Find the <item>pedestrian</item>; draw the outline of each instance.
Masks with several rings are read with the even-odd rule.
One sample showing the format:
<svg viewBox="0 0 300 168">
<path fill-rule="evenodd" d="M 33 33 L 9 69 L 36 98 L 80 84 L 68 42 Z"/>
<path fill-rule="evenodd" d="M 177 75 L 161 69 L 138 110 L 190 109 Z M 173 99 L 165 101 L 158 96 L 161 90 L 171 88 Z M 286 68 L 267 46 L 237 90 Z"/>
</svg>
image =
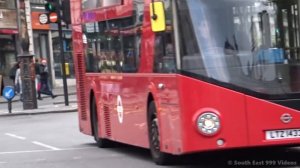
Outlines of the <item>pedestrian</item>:
<svg viewBox="0 0 300 168">
<path fill-rule="evenodd" d="M 3 78 L 3 77 L 0 73 L 0 96 L 4 95 L 3 94 L 4 85 Z"/>
<path fill-rule="evenodd" d="M 15 79 L 16 71 L 19 66 L 20 62 L 17 62 L 17 64 L 16 62 L 10 70 L 9 73 L 9 77 L 13 82 L 14 83 L 15 83 Z"/>
<path fill-rule="evenodd" d="M 40 83 L 41 85 L 40 80 L 40 71 L 41 65 L 38 58 L 35 58 L 34 62 L 35 70 L 35 84 L 36 90 L 37 92 L 40 88 Z"/>
<path fill-rule="evenodd" d="M 47 62 L 44 58 L 41 62 L 39 70 L 40 72 L 40 88 L 38 90 L 38 99 L 41 100 L 42 100 L 41 94 L 50 95 L 53 99 L 58 96 L 54 95 L 50 87 L 49 80 L 48 82 L 49 75 L 49 71 L 47 66 Z"/>
<path fill-rule="evenodd" d="M 20 68 L 20 64 L 19 62 L 16 66 L 16 70 L 14 84 L 15 92 L 20 95 L 20 99 L 21 101 L 23 100 L 22 89 L 22 82 Z"/>
</svg>

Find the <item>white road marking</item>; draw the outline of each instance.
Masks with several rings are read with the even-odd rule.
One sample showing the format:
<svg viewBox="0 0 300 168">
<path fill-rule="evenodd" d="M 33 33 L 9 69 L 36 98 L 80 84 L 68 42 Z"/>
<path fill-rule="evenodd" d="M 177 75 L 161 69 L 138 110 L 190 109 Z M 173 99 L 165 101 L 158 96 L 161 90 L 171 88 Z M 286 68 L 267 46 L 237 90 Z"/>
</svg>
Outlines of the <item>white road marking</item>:
<svg viewBox="0 0 300 168">
<path fill-rule="evenodd" d="M 79 150 L 83 150 L 88 149 L 95 148 L 97 147 L 86 147 L 82 148 L 71 148 L 56 150 L 38 150 L 24 151 L 20 151 L 4 152 L 0 152 L 0 155 L 13 154 L 17 154 L 32 153 L 46 152 L 50 152 L 63 151 Z"/>
<path fill-rule="evenodd" d="M 42 158 L 38 159 L 36 159 L 36 162 L 42 162 L 47 160 L 43 158 Z"/>
<path fill-rule="evenodd" d="M 78 160 L 83 158 L 80 156 L 76 156 L 72 158 L 74 159 L 72 160 Z"/>
<path fill-rule="evenodd" d="M 60 149 L 46 144 L 40 143 L 42 142 L 32 141 L 32 143 L 46 148 L 53 150 L 62 150 Z"/>
<path fill-rule="evenodd" d="M 27 138 L 23 137 L 13 134 L 9 133 L 5 133 L 5 135 L 15 138 L 22 140 L 25 140 Z"/>
</svg>

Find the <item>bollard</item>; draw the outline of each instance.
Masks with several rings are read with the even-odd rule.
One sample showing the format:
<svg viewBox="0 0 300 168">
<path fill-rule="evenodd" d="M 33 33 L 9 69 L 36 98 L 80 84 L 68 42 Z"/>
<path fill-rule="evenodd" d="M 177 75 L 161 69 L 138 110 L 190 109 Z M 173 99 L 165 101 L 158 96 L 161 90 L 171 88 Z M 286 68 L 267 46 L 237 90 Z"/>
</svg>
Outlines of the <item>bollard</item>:
<svg viewBox="0 0 300 168">
<path fill-rule="evenodd" d="M 10 99 L 8 102 L 8 109 L 9 113 L 12 113 L 12 101 Z"/>
</svg>

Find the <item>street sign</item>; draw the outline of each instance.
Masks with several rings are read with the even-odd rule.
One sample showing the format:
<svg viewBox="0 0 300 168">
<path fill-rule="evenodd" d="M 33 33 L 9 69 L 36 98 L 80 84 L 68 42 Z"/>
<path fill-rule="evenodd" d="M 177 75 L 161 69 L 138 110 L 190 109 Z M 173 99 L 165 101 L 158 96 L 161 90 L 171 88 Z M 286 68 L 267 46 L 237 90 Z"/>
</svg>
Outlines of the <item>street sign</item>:
<svg viewBox="0 0 300 168">
<path fill-rule="evenodd" d="M 42 24 L 47 24 L 48 22 L 48 15 L 45 13 L 41 14 L 39 16 L 39 22 Z"/>
<path fill-rule="evenodd" d="M 49 19 L 50 23 L 56 23 L 58 21 L 58 17 L 57 13 L 53 12 L 51 13 L 49 13 Z"/>
<path fill-rule="evenodd" d="M 15 96 L 15 94 L 14 87 L 10 86 L 6 86 L 5 88 L 4 86 L 3 93 L 3 97 L 9 101 L 13 99 Z"/>
</svg>

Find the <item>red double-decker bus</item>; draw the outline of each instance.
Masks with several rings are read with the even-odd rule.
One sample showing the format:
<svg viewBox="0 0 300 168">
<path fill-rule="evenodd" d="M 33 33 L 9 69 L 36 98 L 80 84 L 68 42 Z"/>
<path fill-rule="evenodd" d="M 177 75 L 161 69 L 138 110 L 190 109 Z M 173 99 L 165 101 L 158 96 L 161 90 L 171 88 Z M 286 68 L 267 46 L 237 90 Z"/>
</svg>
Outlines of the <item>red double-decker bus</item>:
<svg viewBox="0 0 300 168">
<path fill-rule="evenodd" d="M 216 0 L 164 0 L 160 1 L 142 0 L 71 0 L 74 58 L 77 82 L 80 131 L 93 136 L 99 147 L 107 147 L 113 141 L 129 144 L 150 149 L 154 161 L 159 164 L 166 163 L 171 155 L 179 155 L 214 150 L 269 146 L 291 146 L 300 145 L 300 65 L 299 5 L 298 0 L 246 0 L 240 1 Z"/>
</svg>

